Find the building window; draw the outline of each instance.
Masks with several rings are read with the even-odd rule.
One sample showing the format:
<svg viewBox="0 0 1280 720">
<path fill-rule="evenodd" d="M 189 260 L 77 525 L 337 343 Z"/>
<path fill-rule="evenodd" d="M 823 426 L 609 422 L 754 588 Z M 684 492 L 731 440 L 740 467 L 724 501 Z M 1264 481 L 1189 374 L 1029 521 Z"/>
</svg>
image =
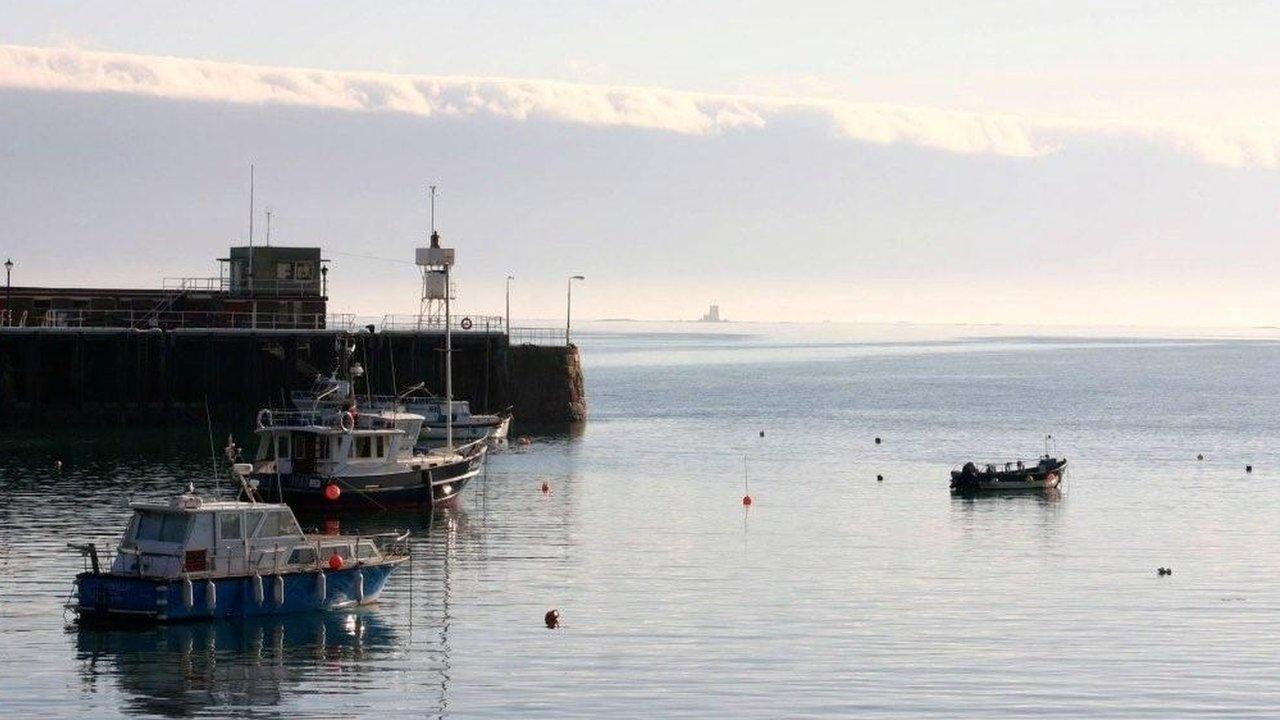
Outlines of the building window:
<svg viewBox="0 0 1280 720">
<path fill-rule="evenodd" d="M 289 280 L 293 279 L 293 264 L 288 262 L 278 262 L 276 265 L 276 280 Z"/>
</svg>

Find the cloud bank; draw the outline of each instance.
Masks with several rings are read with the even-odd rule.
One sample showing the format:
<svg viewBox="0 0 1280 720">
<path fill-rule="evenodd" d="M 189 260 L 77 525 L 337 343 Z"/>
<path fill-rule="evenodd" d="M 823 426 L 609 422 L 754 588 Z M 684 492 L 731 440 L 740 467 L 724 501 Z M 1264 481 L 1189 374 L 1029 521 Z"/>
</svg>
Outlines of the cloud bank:
<svg viewBox="0 0 1280 720">
<path fill-rule="evenodd" d="M 984 114 L 825 99 L 698 93 L 651 87 L 615 86 L 532 79 L 427 76 L 272 67 L 131 54 L 0 45 L 0 88 L 61 92 L 118 93 L 172 99 L 257 105 L 279 104 L 358 112 L 392 112 L 428 117 L 485 116 L 513 121 L 535 120 L 700 135 L 755 131 L 797 120 L 826 122 L 838 136 L 854 141 L 915 146 L 954 153 L 1031 158 L 1051 154 L 1074 140 L 1104 138 L 1132 139 L 1165 147 L 1217 166 L 1274 168 L 1280 165 L 1280 126 L 1243 128 L 1178 126 L 1171 124 L 1076 120 Z"/>
</svg>

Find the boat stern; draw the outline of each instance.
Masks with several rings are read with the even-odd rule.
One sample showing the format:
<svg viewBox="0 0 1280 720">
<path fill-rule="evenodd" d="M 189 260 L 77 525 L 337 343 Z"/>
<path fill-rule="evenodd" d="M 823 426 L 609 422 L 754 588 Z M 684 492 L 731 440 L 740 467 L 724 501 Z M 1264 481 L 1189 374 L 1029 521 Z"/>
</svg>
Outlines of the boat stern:
<svg viewBox="0 0 1280 720">
<path fill-rule="evenodd" d="M 168 604 L 168 583 L 162 580 L 105 573 L 84 572 L 76 575 L 74 601 L 71 605 L 81 620 L 90 621 L 98 620 L 139 621 L 163 620 L 167 618 Z"/>
</svg>

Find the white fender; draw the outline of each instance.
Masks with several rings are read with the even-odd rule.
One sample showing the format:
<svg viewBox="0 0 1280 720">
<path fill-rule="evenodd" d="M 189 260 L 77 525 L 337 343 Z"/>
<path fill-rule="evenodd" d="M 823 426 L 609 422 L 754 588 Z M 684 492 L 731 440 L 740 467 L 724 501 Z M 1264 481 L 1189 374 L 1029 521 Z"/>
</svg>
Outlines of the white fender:
<svg viewBox="0 0 1280 720">
<path fill-rule="evenodd" d="M 355 584 L 356 594 L 358 602 L 363 603 L 365 596 L 363 572 L 359 569 L 355 575 Z"/>
<path fill-rule="evenodd" d="M 264 602 L 264 590 L 262 577 L 255 573 L 252 577 L 253 594 L 255 602 L 260 605 Z"/>
<path fill-rule="evenodd" d="M 190 578 L 183 578 L 182 594 L 183 602 L 187 609 L 192 609 L 194 602 L 194 597 L 193 584 Z"/>
<path fill-rule="evenodd" d="M 205 588 L 205 597 L 207 609 L 211 611 L 216 609 L 217 605 L 217 593 L 216 586 L 213 580 L 207 580 Z"/>
<path fill-rule="evenodd" d="M 284 605 L 285 590 L 283 577 L 280 575 L 276 575 L 274 581 L 273 594 L 275 603 L 278 607 Z"/>
<path fill-rule="evenodd" d="M 316 581 L 316 594 L 322 602 L 327 596 L 327 581 L 326 574 L 322 571 L 317 574 Z"/>
</svg>

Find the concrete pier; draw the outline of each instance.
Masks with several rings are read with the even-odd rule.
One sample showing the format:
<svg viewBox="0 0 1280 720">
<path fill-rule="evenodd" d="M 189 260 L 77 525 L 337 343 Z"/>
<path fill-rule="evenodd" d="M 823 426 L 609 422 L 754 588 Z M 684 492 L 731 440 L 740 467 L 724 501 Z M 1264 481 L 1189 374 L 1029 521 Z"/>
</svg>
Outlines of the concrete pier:
<svg viewBox="0 0 1280 720">
<path fill-rule="evenodd" d="M 290 391 L 308 389 L 318 373 L 327 375 L 333 368 L 341 338 L 350 338 L 357 348 L 355 357 L 366 369 L 366 378 L 356 383 L 357 390 L 389 395 L 420 381 L 435 393 L 443 394 L 444 338 L 440 332 L 391 331 L 370 333 L 330 330 L 59 328 L 0 328 L 0 426 L 60 424 L 90 425 L 117 423 L 151 425 L 204 424 L 206 404 L 214 420 L 248 427 L 259 407 L 286 405 Z M 517 427 L 575 422 L 586 417 L 585 391 L 576 346 L 509 345 L 506 333 L 472 332 L 454 334 L 454 386 L 456 398 L 470 401 L 474 413 L 514 407 Z"/>
</svg>

